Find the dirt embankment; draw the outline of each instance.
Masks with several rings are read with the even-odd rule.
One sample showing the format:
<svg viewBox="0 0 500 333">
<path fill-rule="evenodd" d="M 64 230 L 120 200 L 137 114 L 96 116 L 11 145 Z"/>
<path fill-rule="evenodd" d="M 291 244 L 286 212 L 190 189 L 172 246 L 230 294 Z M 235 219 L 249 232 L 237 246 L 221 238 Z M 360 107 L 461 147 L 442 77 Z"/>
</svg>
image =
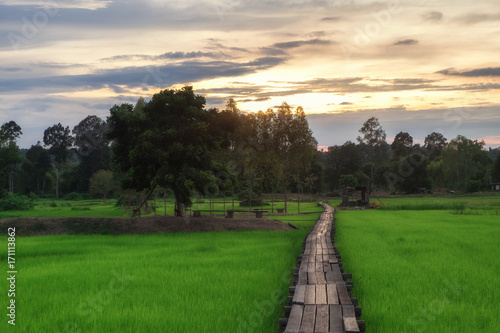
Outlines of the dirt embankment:
<svg viewBox="0 0 500 333">
<path fill-rule="evenodd" d="M 16 236 L 52 235 L 69 234 L 109 234 L 113 235 L 126 234 L 140 234 L 174 232 L 197 232 L 220 231 L 259 230 L 293 230 L 288 224 L 279 221 L 262 218 L 240 218 L 230 219 L 203 217 L 193 218 L 185 217 L 187 218 L 168 216 L 152 216 L 154 217 L 131 218 L 99 218 L 79 217 L 57 218 L 12 218 L 0 220 L 0 230 L 7 232 L 7 228 L 12 227 L 16 227 Z"/>
</svg>

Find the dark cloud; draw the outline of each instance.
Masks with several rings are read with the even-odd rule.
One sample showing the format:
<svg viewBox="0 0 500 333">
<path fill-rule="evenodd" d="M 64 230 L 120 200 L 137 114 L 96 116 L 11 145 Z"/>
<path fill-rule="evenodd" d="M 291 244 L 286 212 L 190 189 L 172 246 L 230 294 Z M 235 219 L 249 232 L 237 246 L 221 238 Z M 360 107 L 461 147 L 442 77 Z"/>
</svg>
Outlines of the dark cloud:
<svg viewBox="0 0 500 333">
<path fill-rule="evenodd" d="M 292 41 L 286 42 L 276 43 L 272 46 L 283 49 L 288 49 L 297 48 L 306 45 L 329 45 L 333 43 L 332 41 L 320 39 L 311 39 L 313 40 Z"/>
<path fill-rule="evenodd" d="M 325 21 L 332 22 L 340 21 L 341 19 L 341 17 L 339 16 L 335 16 L 331 17 L 325 17 L 321 19 L 321 21 Z"/>
<path fill-rule="evenodd" d="M 140 54 L 124 55 L 118 55 L 111 57 L 100 59 L 103 61 L 126 61 L 149 60 L 151 61 L 156 60 L 167 59 L 172 60 L 176 60 L 202 58 L 221 58 L 226 56 L 221 53 L 209 52 L 193 51 L 191 52 L 168 52 L 158 55 L 144 55 Z"/>
<path fill-rule="evenodd" d="M 283 50 L 271 47 L 261 47 L 263 48 L 259 48 L 260 52 L 266 55 L 271 56 L 279 56 L 286 55 L 286 51 L 285 53 Z"/>
<path fill-rule="evenodd" d="M 343 102 L 338 105 L 353 105 L 353 103 L 349 102 Z"/>
<path fill-rule="evenodd" d="M 470 24 L 474 24 L 486 22 L 491 21 L 500 21 L 500 13 L 498 14 L 477 13 L 473 13 L 463 16 L 458 19 L 461 23 Z"/>
<path fill-rule="evenodd" d="M 0 67 L 0 71 L 7 72 L 13 72 L 26 71 L 26 69 L 25 68 L 15 67 Z"/>
<path fill-rule="evenodd" d="M 257 98 L 251 99 L 253 98 L 243 99 L 238 99 L 237 101 L 238 103 L 255 102 L 262 102 L 270 100 L 272 98 L 267 97 L 263 97 L 261 98 Z"/>
<path fill-rule="evenodd" d="M 453 68 L 446 69 L 436 72 L 437 73 L 447 75 L 461 76 L 468 77 L 474 77 L 495 76 L 500 76 L 500 67 L 495 67 L 493 68 L 482 68 L 466 71 L 458 71 Z"/>
<path fill-rule="evenodd" d="M 205 62 L 193 61 L 157 66 L 128 67 L 116 69 L 101 70 L 91 74 L 54 76 L 22 79 L 14 79 L 0 78 L 0 90 L 5 92 L 10 91 L 24 91 L 37 88 L 53 90 L 90 90 L 108 87 L 116 91 L 125 92 L 123 86 L 131 88 L 152 86 L 153 87 L 167 87 L 174 84 L 196 82 L 206 79 L 246 75 L 274 67 L 284 62 L 287 58 L 271 57 L 263 57 L 244 63 L 225 61 L 211 61 Z"/>
<path fill-rule="evenodd" d="M 425 21 L 434 22 L 438 22 L 442 20 L 444 15 L 443 14 L 443 13 L 436 11 L 431 11 L 423 14 L 422 16 Z"/>
<path fill-rule="evenodd" d="M 392 45 L 415 45 L 419 43 L 419 41 L 414 39 L 407 39 L 405 40 L 401 40 L 397 42 L 396 42 Z"/>
</svg>

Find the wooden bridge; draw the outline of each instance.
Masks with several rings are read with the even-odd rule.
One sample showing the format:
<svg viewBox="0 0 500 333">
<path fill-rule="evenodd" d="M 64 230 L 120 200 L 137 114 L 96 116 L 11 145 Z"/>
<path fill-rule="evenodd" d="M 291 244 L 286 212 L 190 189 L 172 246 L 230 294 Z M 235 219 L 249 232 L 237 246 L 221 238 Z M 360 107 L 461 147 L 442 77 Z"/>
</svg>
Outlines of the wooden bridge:
<svg viewBox="0 0 500 333">
<path fill-rule="evenodd" d="M 340 255 L 334 245 L 332 236 L 335 231 L 334 220 L 334 209 L 326 204 L 321 204 L 325 210 L 304 242 L 302 255 L 298 257 L 299 262 L 294 273 L 294 280 L 295 286 L 290 287 L 289 305 L 285 309 L 285 313 L 288 317 L 280 320 L 280 332 L 289 333 L 336 333 L 365 332 L 365 322 L 358 319 L 361 315 L 361 308 L 357 306 L 357 299 L 349 297 L 353 282 L 346 281 L 353 278 L 351 274 L 344 274 Z"/>
</svg>

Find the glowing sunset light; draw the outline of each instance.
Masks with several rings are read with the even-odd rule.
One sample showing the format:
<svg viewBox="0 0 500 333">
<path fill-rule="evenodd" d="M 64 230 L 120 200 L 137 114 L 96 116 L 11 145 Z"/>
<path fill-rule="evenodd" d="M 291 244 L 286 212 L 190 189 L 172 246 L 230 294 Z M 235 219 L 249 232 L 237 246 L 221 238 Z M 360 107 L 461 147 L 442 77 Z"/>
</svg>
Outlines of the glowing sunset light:
<svg viewBox="0 0 500 333">
<path fill-rule="evenodd" d="M 44 7 L 36 1 L 4 1 L 0 3 L 3 20 L 0 43 L 0 123 L 15 119 L 24 130 L 19 146 L 28 147 L 40 140 L 44 129 L 62 120 L 71 127 L 90 114 L 106 117 L 112 104 L 135 103 L 140 96 L 148 99 L 158 90 L 193 85 L 196 93 L 207 97 L 207 107 L 224 107 L 228 98 L 235 98 L 241 110 L 255 112 L 279 105 L 284 101 L 293 106 L 302 106 L 307 114 L 313 131 L 321 146 L 339 144 L 355 139 L 363 122 L 371 116 L 377 116 L 389 136 L 405 129 L 418 141 L 434 130 L 440 130 L 449 140 L 460 133 L 472 139 L 483 138 L 488 146 L 498 145 L 498 125 L 500 121 L 500 44 L 497 39 L 500 16 L 496 0 L 462 1 L 326 1 L 225 1 L 213 0 L 191 1 L 103 1 L 85 0 L 50 3 Z M 40 121 L 27 121 L 35 116 Z"/>
</svg>

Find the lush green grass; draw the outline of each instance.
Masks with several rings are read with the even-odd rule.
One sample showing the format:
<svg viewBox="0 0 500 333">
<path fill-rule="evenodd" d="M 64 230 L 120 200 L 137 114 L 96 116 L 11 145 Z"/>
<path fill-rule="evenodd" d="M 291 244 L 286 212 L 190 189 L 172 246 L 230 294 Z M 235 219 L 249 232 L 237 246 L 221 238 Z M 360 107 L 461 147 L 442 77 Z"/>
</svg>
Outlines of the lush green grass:
<svg viewBox="0 0 500 333">
<path fill-rule="evenodd" d="M 475 215 L 500 215 L 500 195 L 490 195 L 488 196 L 471 196 L 467 197 L 463 196 L 431 196 L 420 197 L 412 196 L 401 197 L 381 198 L 371 197 L 371 202 L 375 203 L 379 205 L 378 210 L 453 210 L 456 214 Z M 332 206 L 336 206 L 341 202 L 340 198 L 328 201 Z"/>
<path fill-rule="evenodd" d="M 108 200 L 105 204 L 100 200 L 67 201 L 63 200 L 40 199 L 36 201 L 34 209 L 22 211 L 12 211 L 0 212 L 0 218 L 23 217 L 124 217 L 122 206 L 116 206 L 116 200 Z M 226 200 L 225 206 L 222 198 L 214 200 L 213 209 L 220 214 L 225 210 L 231 209 L 232 205 L 230 201 Z M 317 202 L 300 202 L 300 212 L 307 212 L 318 211 Z M 202 203 L 196 203 L 196 198 L 192 207 L 193 210 L 209 210 L 208 198 Z M 298 211 L 298 203 L 294 201 L 288 201 L 287 209 L 289 214 L 296 214 Z M 167 199 L 166 206 L 166 211 L 167 215 L 174 215 L 174 203 L 172 199 Z M 162 200 L 157 200 L 157 214 L 161 215 L 165 214 L 165 202 Z M 235 202 L 235 209 L 240 210 L 250 209 L 248 207 L 241 207 Z M 274 208 L 283 208 L 284 204 L 282 201 L 275 204 Z M 264 206 L 264 210 L 271 211 L 271 205 Z M 150 206 L 154 205 L 154 201 L 149 201 Z M 55 207 L 51 206 L 55 203 Z M 155 215 L 153 213 L 148 215 Z"/>
<path fill-rule="evenodd" d="M 119 217 L 123 216 L 123 211 L 122 207 L 116 207 L 116 200 L 108 200 L 106 204 L 101 200 L 66 201 L 62 200 L 40 199 L 35 201 L 35 205 L 34 209 L 22 211 L 8 211 L 0 212 L 0 218 L 23 217 Z M 51 206 L 55 203 L 55 207 Z"/>
<path fill-rule="evenodd" d="M 500 306 L 499 278 L 500 264 L 500 219 L 496 216 L 457 215 L 450 211 L 437 210 L 370 210 L 366 211 L 337 211 L 336 243 L 343 258 L 345 271 L 354 273 L 354 285 L 353 296 L 358 297 L 363 310 L 363 317 L 370 332 L 498 332 L 500 321 L 497 310 Z"/>
<path fill-rule="evenodd" d="M 155 235 L 91 236 L 54 236 L 20 237 L 16 238 L 16 267 L 18 271 L 16 285 L 17 330 L 21 332 L 277 332 L 278 319 L 283 316 L 283 308 L 292 272 L 304 238 L 317 219 L 318 213 L 283 218 L 302 228 L 294 231 L 264 231 L 160 234 Z M 0 300 L 3 305 L 8 303 L 7 293 L 8 285 L 4 279 Z M 0 253 L 0 266 L 7 267 L 6 250 Z M 7 235 L 0 237 L 0 248 L 7 249 Z M 311 210 L 321 211 L 317 204 L 304 205 Z M 1 332 L 8 325 L 6 321 L 0 324 Z M 57 212 L 68 214 L 72 211 L 64 209 Z M 48 209 L 47 215 L 55 213 Z"/>
</svg>

